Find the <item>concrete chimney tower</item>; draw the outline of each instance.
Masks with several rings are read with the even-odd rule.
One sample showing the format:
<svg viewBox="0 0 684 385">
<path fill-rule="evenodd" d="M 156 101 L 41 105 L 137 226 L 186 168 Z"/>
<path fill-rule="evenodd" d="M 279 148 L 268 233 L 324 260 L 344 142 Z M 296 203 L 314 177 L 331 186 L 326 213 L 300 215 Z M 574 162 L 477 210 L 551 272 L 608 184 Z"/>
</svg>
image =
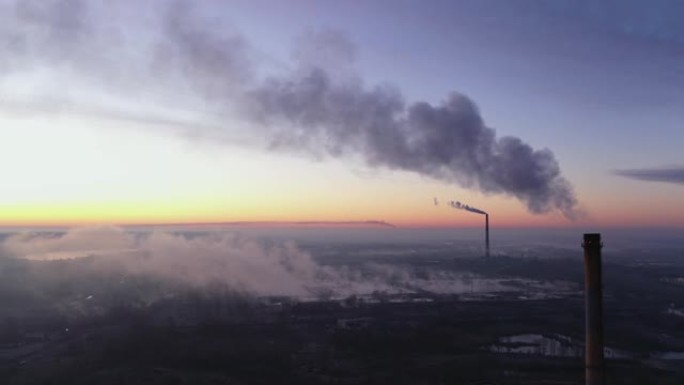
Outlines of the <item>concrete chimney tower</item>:
<svg viewBox="0 0 684 385">
<path fill-rule="evenodd" d="M 486 257 L 490 257 L 490 248 L 489 229 L 489 214 L 485 214 L 486 222 L 485 231 L 486 239 Z"/>
<path fill-rule="evenodd" d="M 585 280 L 585 374 L 586 385 L 605 385 L 605 375 L 603 333 L 602 279 L 602 269 L 601 252 L 602 246 L 600 234 L 596 233 L 584 234 L 583 246 L 584 250 Z"/>
</svg>

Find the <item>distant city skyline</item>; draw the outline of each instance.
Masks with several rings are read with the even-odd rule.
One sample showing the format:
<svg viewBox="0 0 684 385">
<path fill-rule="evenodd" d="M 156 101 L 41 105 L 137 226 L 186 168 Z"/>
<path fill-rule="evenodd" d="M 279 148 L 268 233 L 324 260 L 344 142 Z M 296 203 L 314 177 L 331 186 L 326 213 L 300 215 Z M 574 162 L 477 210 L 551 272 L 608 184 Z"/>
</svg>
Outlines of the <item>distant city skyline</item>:
<svg viewBox="0 0 684 385">
<path fill-rule="evenodd" d="M 684 110 L 684 4 L 671 1 L 626 1 L 607 4 L 595 1 L 396 1 L 340 2 L 307 0 L 155 3 L 90 1 L 0 2 L 0 162 L 4 168 L 0 202 L 0 226 L 65 226 L 97 224 L 268 223 L 336 223 L 353 226 L 387 223 L 401 227 L 480 226 L 482 218 L 432 202 L 462 201 L 489 213 L 494 227 L 684 227 L 684 161 L 682 157 Z"/>
</svg>

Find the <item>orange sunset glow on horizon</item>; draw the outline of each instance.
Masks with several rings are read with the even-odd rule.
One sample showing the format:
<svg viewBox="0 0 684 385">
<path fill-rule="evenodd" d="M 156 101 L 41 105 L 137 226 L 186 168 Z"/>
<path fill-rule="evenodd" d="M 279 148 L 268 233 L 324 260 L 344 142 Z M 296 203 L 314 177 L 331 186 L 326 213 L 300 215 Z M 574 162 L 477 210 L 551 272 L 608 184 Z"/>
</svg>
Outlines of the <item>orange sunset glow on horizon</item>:
<svg viewBox="0 0 684 385">
<path fill-rule="evenodd" d="M 580 81 L 568 82 L 567 93 L 545 90 L 548 80 L 532 69 L 525 79 L 507 75 L 498 83 L 496 74 L 508 74 L 507 65 L 485 76 L 486 66 L 518 59 L 521 68 L 549 68 L 539 51 L 520 58 L 491 58 L 479 64 L 465 63 L 445 49 L 428 63 L 449 62 L 441 76 L 432 76 L 432 66 L 414 72 L 366 37 L 325 30 L 300 35 L 298 28 L 279 35 L 249 24 L 237 47 L 221 45 L 235 32 L 229 28 L 204 31 L 205 25 L 188 19 L 185 33 L 199 41 L 178 40 L 153 22 L 162 16 L 150 5 L 139 8 L 140 18 L 127 19 L 134 41 L 123 35 L 108 36 L 118 28 L 107 19 L 80 33 L 77 46 L 54 40 L 37 28 L 16 26 L 24 37 L 25 50 L 9 50 L 0 83 L 0 163 L 3 167 L 0 195 L 0 226 L 173 223 L 269 222 L 343 222 L 384 221 L 403 227 L 476 226 L 482 218 L 433 204 L 433 199 L 462 201 L 491 213 L 492 225 L 510 227 L 652 226 L 684 227 L 681 157 L 681 110 L 630 108 L 616 114 L 608 102 L 592 110 L 578 102 L 588 96 L 570 95 Z M 498 54 L 496 49 L 484 54 L 479 44 L 463 42 L 461 49 L 473 58 Z M 669 134 L 641 135 L 641 127 L 658 127 Z M 629 82 L 615 78 L 600 90 Z M 590 68 L 585 68 L 588 78 L 605 79 Z M 558 68 L 567 77 L 578 71 Z M 127 15 L 127 5 L 112 6 Z"/>
</svg>

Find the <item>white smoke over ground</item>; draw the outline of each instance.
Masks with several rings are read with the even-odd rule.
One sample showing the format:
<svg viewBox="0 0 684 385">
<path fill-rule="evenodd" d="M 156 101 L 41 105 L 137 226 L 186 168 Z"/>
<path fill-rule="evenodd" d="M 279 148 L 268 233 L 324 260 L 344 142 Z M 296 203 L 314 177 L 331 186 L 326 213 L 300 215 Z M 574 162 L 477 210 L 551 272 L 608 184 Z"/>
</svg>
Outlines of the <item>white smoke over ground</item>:
<svg viewBox="0 0 684 385">
<path fill-rule="evenodd" d="M 236 290 L 259 295 L 307 295 L 308 290 L 325 271 L 315 264 L 309 255 L 290 243 L 268 246 L 251 239 L 229 233 L 217 233 L 191 237 L 165 232 L 157 232 L 134 234 L 115 227 L 77 228 L 60 235 L 30 234 L 17 234 L 6 239 L 1 246 L 0 252 L 7 256 L 45 260 L 93 257 L 100 262 L 94 269 L 120 268 L 131 275 L 146 275 L 194 286 L 205 286 L 218 283 L 226 285 Z"/>
<path fill-rule="evenodd" d="M 425 269 L 417 271 L 405 267 L 376 263 L 368 263 L 356 266 L 335 266 L 318 264 L 314 258 L 291 242 L 276 243 L 263 241 L 228 232 L 215 232 L 190 235 L 157 231 L 146 233 L 127 232 L 117 227 L 76 228 L 62 234 L 38 233 L 21 233 L 10 236 L 0 243 L 0 256 L 38 260 L 87 260 L 86 268 L 75 268 L 76 274 L 106 274 L 114 272 L 128 276 L 144 276 L 197 288 L 223 287 L 241 293 L 258 296 L 289 296 L 302 298 L 325 297 L 343 298 L 352 295 L 370 295 L 374 293 L 456 293 L 472 291 L 474 281 L 477 290 L 486 291 L 511 290 L 495 280 L 482 280 L 456 272 Z"/>
<path fill-rule="evenodd" d="M 226 26 L 226 21 L 203 17 L 200 4 L 187 2 L 89 2 L 73 0 L 50 1 L 18 1 L 0 5 L 0 107 L 36 113 L 40 111 L 79 113 L 102 118 L 181 128 L 194 136 L 222 139 L 240 137 L 235 131 L 236 120 L 249 127 L 243 139 L 269 150 L 288 151 L 316 157 L 357 157 L 369 166 L 409 172 L 489 193 L 516 197 L 533 213 L 559 211 L 571 219 L 575 214 L 576 200 L 571 184 L 563 177 L 558 163 L 550 149 L 535 149 L 518 137 L 502 136 L 486 125 L 474 101 L 455 91 L 437 105 L 422 101 L 407 103 L 401 91 L 393 85 L 367 85 L 355 68 L 356 47 L 338 32 L 313 33 L 302 39 L 294 50 L 294 60 L 278 70 L 261 66 L 258 51 L 242 35 Z M 204 112 L 170 116 L 169 111 L 185 111 L 190 106 Z M 92 105 L 92 100 L 116 100 L 107 106 Z"/>
<path fill-rule="evenodd" d="M 65 233 L 38 233 L 24 232 L 15 234 L 7 238 L 0 245 L 0 255 L 37 260 L 50 260 L 69 259 L 108 254 L 119 254 L 132 249 L 135 245 L 135 240 L 133 236 L 116 227 L 88 227 L 73 229 Z"/>
</svg>

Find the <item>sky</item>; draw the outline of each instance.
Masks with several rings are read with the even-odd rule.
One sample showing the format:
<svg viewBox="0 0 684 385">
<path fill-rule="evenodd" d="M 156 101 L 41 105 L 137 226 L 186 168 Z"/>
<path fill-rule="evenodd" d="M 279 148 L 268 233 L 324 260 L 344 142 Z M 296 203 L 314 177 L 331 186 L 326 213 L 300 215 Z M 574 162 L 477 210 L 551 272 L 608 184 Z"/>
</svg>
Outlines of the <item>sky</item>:
<svg viewBox="0 0 684 385">
<path fill-rule="evenodd" d="M 0 0 L 0 158 L 1 169 L 0 226 L 238 222 L 325 222 L 347 225 L 351 222 L 384 221 L 401 227 L 478 226 L 484 219 L 476 213 L 451 208 L 449 201 L 459 201 L 490 213 L 492 224 L 508 227 L 684 227 L 684 161 L 682 157 L 684 110 L 684 4 L 678 1 L 316 1 L 196 1 L 192 2 L 20 1 Z"/>
</svg>

